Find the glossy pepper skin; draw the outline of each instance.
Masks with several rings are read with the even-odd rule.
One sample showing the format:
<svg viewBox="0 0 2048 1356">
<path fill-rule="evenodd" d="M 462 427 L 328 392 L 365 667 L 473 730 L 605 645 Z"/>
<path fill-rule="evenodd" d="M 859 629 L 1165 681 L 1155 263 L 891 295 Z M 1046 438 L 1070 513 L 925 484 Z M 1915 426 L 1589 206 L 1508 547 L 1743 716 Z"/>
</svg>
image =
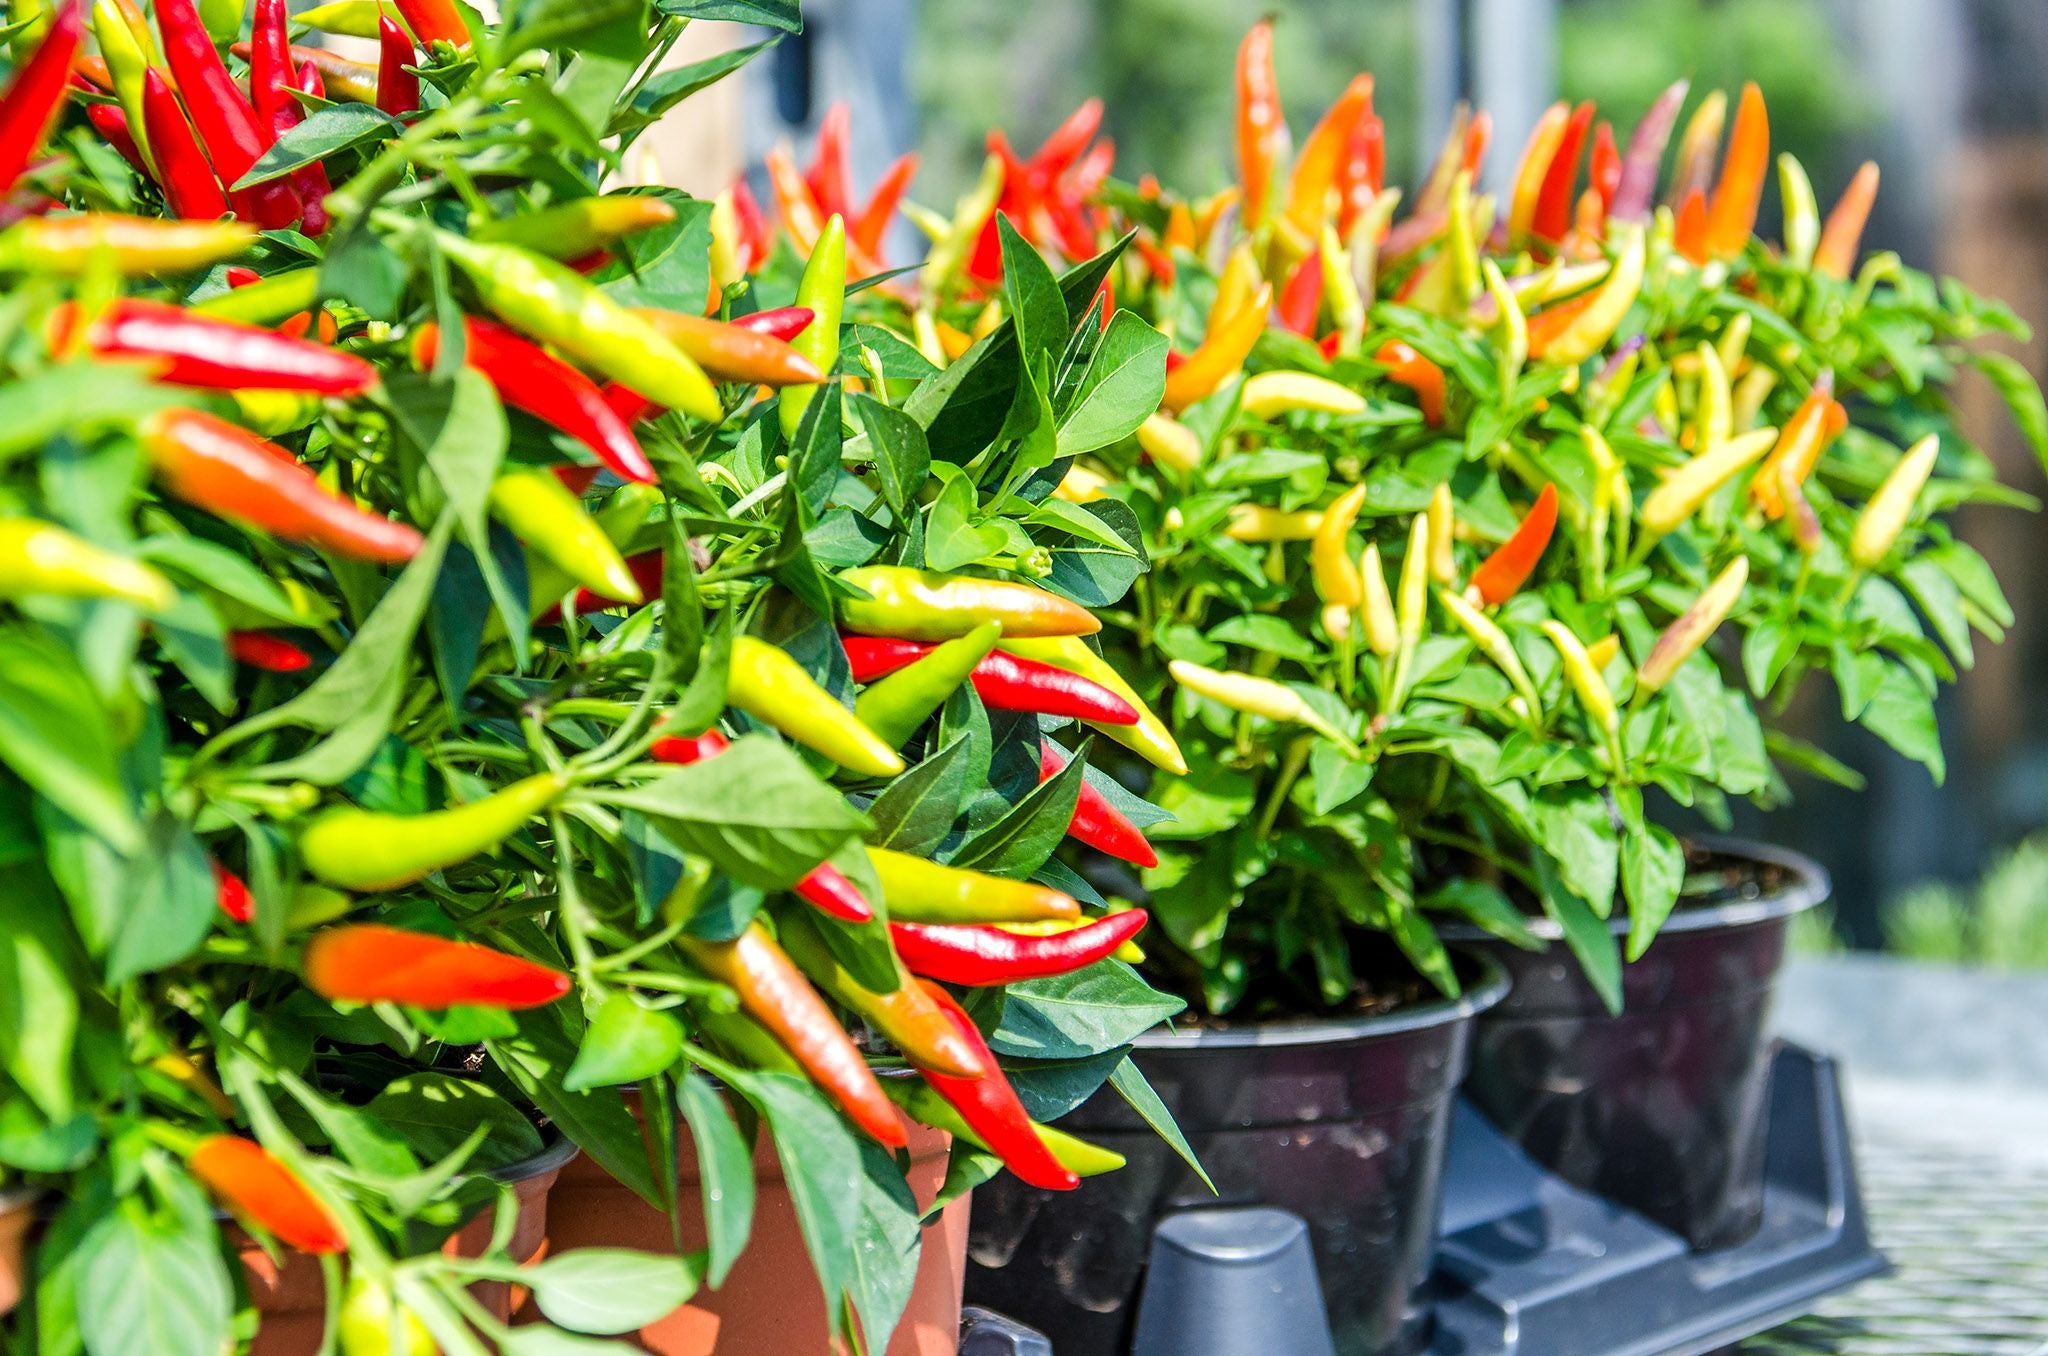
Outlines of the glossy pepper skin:
<svg viewBox="0 0 2048 1356">
<path fill-rule="evenodd" d="M 191 0 L 157 0 L 156 16 L 164 53 L 211 161 L 225 185 L 241 180 L 271 142 L 221 59 Z M 288 226 L 298 219 L 301 205 L 288 180 L 279 179 L 257 185 L 236 196 L 237 203 L 254 222 L 267 229 Z"/>
<path fill-rule="evenodd" d="M 301 972 L 308 987 L 329 1001 L 397 1003 L 434 1010 L 460 1005 L 519 1011 L 552 1003 L 570 992 L 571 977 L 549 967 L 475 943 L 459 941 L 375 924 L 346 924 L 321 930 L 307 943 Z"/>
<path fill-rule="evenodd" d="M 866 687 L 857 697 L 854 710 L 858 718 L 890 745 L 900 748 L 932 714 L 938 711 L 955 690 L 968 681 L 975 667 L 991 652 L 1002 631 L 999 622 L 986 622 L 963 636 L 940 643 L 914 663 Z"/>
<path fill-rule="evenodd" d="M 120 599 L 151 613 L 169 608 L 176 598 L 170 583 L 155 569 L 139 561 L 105 550 L 53 524 L 23 517 L 0 517 L 0 598 L 11 599 L 34 596 Z"/>
<path fill-rule="evenodd" d="M 246 883 L 216 860 L 210 863 L 216 886 L 216 903 L 221 913 L 232 921 L 245 924 L 251 921 L 254 915 L 254 899 Z"/>
<path fill-rule="evenodd" d="M 944 1098 L 1012 1172 L 1029 1185 L 1050 1190 L 1071 1190 L 1079 1185 L 1079 1177 L 1054 1159 L 972 1021 L 944 989 L 925 980 L 919 986 L 960 1039 L 973 1045 L 989 1071 L 977 1079 L 958 1079 L 921 1066 L 919 1070 L 931 1087 Z"/>
<path fill-rule="evenodd" d="M 939 923 L 986 923 L 1073 919 L 1080 917 L 1079 903 L 1067 894 L 1043 886 L 971 870 L 950 867 L 888 849 L 872 847 L 868 850 L 892 918 L 907 921 Z"/>
<path fill-rule="evenodd" d="M 35 52 L 19 65 L 0 100 L 0 197 L 10 191 L 19 180 L 60 111 L 68 86 L 71 66 L 84 32 L 84 11 L 80 0 L 61 0 Z"/>
<path fill-rule="evenodd" d="M 32 218 L 0 232 L 0 270 L 46 272 L 74 277 L 103 261 L 126 277 L 193 271 L 241 254 L 256 242 L 257 230 L 245 223 L 217 221 L 176 221 L 103 213 L 82 213 Z"/>
<path fill-rule="evenodd" d="M 1222 319 L 1215 331 L 1178 365 L 1170 365 L 1162 400 L 1163 408 L 1177 413 L 1221 388 L 1242 366 L 1266 327 L 1266 313 L 1271 301 L 1271 287 L 1261 284 L 1248 303 L 1235 313 Z"/>
<path fill-rule="evenodd" d="M 669 310 L 643 308 L 635 311 L 714 377 L 756 385 L 785 386 L 821 383 L 828 373 L 817 360 L 768 330 L 741 322 L 729 323 Z M 786 313 L 806 312 L 813 317 L 795 332 L 799 339 L 815 322 L 816 314 L 807 307 L 783 308 Z M 772 327 L 784 327 L 783 316 L 770 312 Z"/>
<path fill-rule="evenodd" d="M 1114 725 L 1136 725 L 1141 717 L 1129 702 L 1101 684 L 1066 670 L 994 649 L 975 665 L 969 677 L 979 699 L 989 709 L 1029 712 Z M 843 633 L 841 637 L 856 683 L 872 683 L 921 659 L 936 647 L 927 642 Z"/>
<path fill-rule="evenodd" d="M 374 812 L 348 806 L 336 807 L 319 814 L 300 835 L 301 858 L 311 874 L 329 884 L 360 892 L 389 891 L 494 849 L 554 802 L 566 788 L 564 780 L 551 772 L 526 778 L 479 800 L 447 809 L 410 815 Z"/>
<path fill-rule="evenodd" d="M 170 384 L 213 390 L 282 390 L 329 396 L 351 396 L 369 389 L 379 381 L 376 367 L 355 355 L 262 328 L 194 313 L 165 303 L 129 298 L 115 300 L 91 320 L 85 334 L 85 345 L 98 356 L 150 360 L 155 379 Z M 65 303 L 52 316 L 53 347 L 67 347 L 82 317 L 76 303 Z"/>
<path fill-rule="evenodd" d="M 430 46 L 436 42 L 446 42 L 459 47 L 467 47 L 471 40 L 466 23 L 452 0 L 394 0 L 395 6 L 413 36 L 421 45 Z"/>
<path fill-rule="evenodd" d="M 417 112 L 420 105 L 420 84 L 418 75 L 407 68 L 417 61 L 413 43 L 400 26 L 387 17 L 380 17 L 378 27 L 379 57 L 376 105 L 380 111 L 395 117 L 403 117 Z"/>
<path fill-rule="evenodd" d="M 952 1105 L 927 1083 L 897 1080 L 886 1089 L 912 1119 L 989 1152 L 994 1152 Z M 1083 1179 L 1121 1170 L 1127 1163 L 1123 1155 L 1079 1139 L 1047 1124 L 1034 1124 L 1034 1131 L 1056 1161 Z"/>
<path fill-rule="evenodd" d="M 503 471 L 490 488 L 491 512 L 532 550 L 549 560 L 578 585 L 624 603 L 642 602 L 639 584 L 601 525 L 584 508 L 580 500 L 550 471 L 527 467 L 516 467 Z"/>
<path fill-rule="evenodd" d="M 350 59 L 328 49 L 292 44 L 289 49 L 291 60 L 299 67 L 301 88 L 305 89 L 309 78 L 318 80 L 321 87 L 318 91 L 330 99 L 375 105 L 377 67 Z M 250 43 L 236 42 L 230 50 L 246 59 L 251 56 Z"/>
<path fill-rule="evenodd" d="M 170 210 L 183 220 L 212 221 L 228 213 L 228 203 L 169 83 L 153 68 L 144 73 L 142 101 L 145 130 L 158 181 Z"/>
<path fill-rule="evenodd" d="M 172 496 L 197 507 L 235 520 L 280 539 L 315 546 L 347 557 L 378 562 L 408 561 L 422 546 L 421 534 L 408 525 L 373 515 L 328 492 L 311 473 L 281 448 L 215 416 L 190 409 L 172 409 L 149 416 L 142 426 L 142 441 L 160 485 Z"/>
<path fill-rule="evenodd" d="M 1519 591 L 1530 576 L 1552 537 L 1556 523 L 1558 497 L 1554 484 L 1545 484 L 1534 504 L 1512 533 L 1472 574 L 1469 585 L 1471 591 L 1485 606 L 1498 606 Z"/>
<path fill-rule="evenodd" d="M 1288 140 L 1274 66 L 1272 19 L 1261 19 L 1247 33 L 1240 46 L 1236 67 L 1237 103 L 1235 135 L 1245 226 L 1255 230 L 1266 217 L 1280 163 L 1286 156 Z"/>
<path fill-rule="evenodd" d="M 898 959 L 895 987 L 886 991 L 871 990 L 852 975 L 838 959 L 807 914 L 795 914 L 782 921 L 781 941 L 790 956 L 819 984 L 839 1002 L 862 1017 L 914 1063 L 969 1080 L 993 1072 L 994 1065 L 959 1036 Z"/>
<path fill-rule="evenodd" d="M 1062 932 L 1045 935 L 1024 935 L 989 925 L 937 925 L 891 922 L 891 937 L 908 970 L 921 977 L 968 986 L 992 986 L 1069 973 L 1109 957 L 1146 927 L 1148 916 L 1143 909 L 1127 909 Z"/>
<path fill-rule="evenodd" d="M 1875 162 L 1865 162 L 1857 171 L 1849 186 L 1827 216 L 1813 259 L 1813 272 L 1845 280 L 1854 267 L 1857 254 L 1879 185 L 1879 168 Z"/>
<path fill-rule="evenodd" d="M 814 312 L 813 321 L 795 338 L 791 346 L 820 372 L 829 374 L 839 358 L 840 328 L 846 288 L 846 241 L 844 220 L 836 214 L 826 222 L 811 252 L 796 292 L 796 304 Z M 784 387 L 779 398 L 778 416 L 785 439 L 794 442 L 804 410 L 817 393 L 817 385 L 799 384 Z"/>
<path fill-rule="evenodd" d="M 253 1141 L 230 1135 L 214 1135 L 201 1139 L 188 1156 L 187 1165 L 193 1176 L 238 1217 L 271 1233 L 281 1242 L 300 1251 L 315 1254 L 337 1254 L 347 1250 L 346 1238 L 334 1217 L 293 1171 Z"/>
<path fill-rule="evenodd" d="M 811 677 L 805 669 L 780 648 L 748 635 L 734 638 L 728 684 L 730 704 L 850 770 L 868 776 L 891 777 L 905 770 L 903 760 L 889 745 Z"/>
<path fill-rule="evenodd" d="M 822 863 L 797 882 L 792 891 L 830 917 L 857 924 L 874 918 L 873 908 L 845 875 L 828 863 Z M 654 761 L 671 765 L 688 765 L 716 756 L 729 748 L 729 742 L 720 731 L 712 729 L 692 737 L 669 736 L 656 740 L 648 753 Z"/>
<path fill-rule="evenodd" d="M 928 642 L 964 636 L 990 620 L 1001 624 L 1005 640 L 1093 634 L 1101 629 L 1100 620 L 1082 606 L 1032 585 L 931 572 L 904 567 L 876 565 L 845 570 L 837 577 L 869 596 L 840 598 L 840 617 L 848 631 Z"/>
<path fill-rule="evenodd" d="M 1135 824 L 1114 808 L 1101 792 L 1083 779 L 1072 818 L 1067 828 L 1067 836 L 1108 855 L 1144 868 L 1158 865 L 1157 854 Z M 1064 768 L 1067 760 L 1050 740 L 1041 740 L 1040 783 L 1049 780 Z"/>
<path fill-rule="evenodd" d="M 268 672 L 284 673 L 299 672 L 311 667 L 312 658 L 304 649 L 282 638 L 260 631 L 241 630 L 230 632 L 228 638 L 229 654 L 239 663 Z"/>
<path fill-rule="evenodd" d="M 475 238 L 494 243 L 514 244 L 562 260 L 580 259 L 605 250 L 627 236 L 675 221 L 675 208 L 663 198 L 631 193 L 615 193 L 576 199 L 534 211 L 478 224 L 471 233 Z"/>
<path fill-rule="evenodd" d="M 776 1038 L 818 1086 L 831 1096 L 858 1127 L 886 1148 L 906 1147 L 907 1134 L 902 1121 L 858 1049 L 797 966 L 758 922 L 730 943 L 708 943 L 685 937 L 678 943 L 707 974 L 736 990 L 742 1009 Z"/>
<path fill-rule="evenodd" d="M 1019 641 L 1006 637 L 999 648 L 1023 658 L 1074 673 L 1111 691 L 1139 713 L 1139 721 L 1130 725 L 1090 721 L 1091 727 L 1135 752 L 1155 766 L 1179 776 L 1187 774 L 1187 763 L 1169 729 L 1156 713 L 1150 710 L 1127 681 L 1103 658 L 1077 636 Z"/>
</svg>

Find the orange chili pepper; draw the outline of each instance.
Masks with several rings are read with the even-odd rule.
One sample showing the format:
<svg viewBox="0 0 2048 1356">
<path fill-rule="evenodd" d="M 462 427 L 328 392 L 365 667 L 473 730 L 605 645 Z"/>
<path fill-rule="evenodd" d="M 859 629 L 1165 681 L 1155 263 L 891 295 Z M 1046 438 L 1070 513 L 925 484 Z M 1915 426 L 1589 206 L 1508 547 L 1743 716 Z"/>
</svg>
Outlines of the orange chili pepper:
<svg viewBox="0 0 2048 1356">
<path fill-rule="evenodd" d="M 294 1172 L 253 1141 L 230 1135 L 212 1135 L 201 1140 L 186 1160 L 192 1175 L 237 1216 L 264 1229 L 289 1246 L 311 1254 L 334 1254 L 346 1251 L 346 1239 L 334 1217 Z"/>
<path fill-rule="evenodd" d="M 1564 127 L 1542 179 L 1530 228 L 1537 239 L 1553 243 L 1562 239 L 1570 225 L 1579 161 L 1594 111 L 1592 101 L 1584 101 L 1573 109 Z"/>
<path fill-rule="evenodd" d="M 786 146 L 777 145 L 763 157 L 784 227 L 790 234 L 800 253 L 808 255 L 815 246 L 824 228 L 824 215 Z"/>
<path fill-rule="evenodd" d="M 1752 500 L 1773 520 L 1783 517 L 1788 505 L 1785 489 L 1788 485 L 1795 488 L 1805 479 L 1840 426 L 1834 412 L 1842 408 L 1833 398 L 1832 375 L 1824 372 L 1810 393 L 1785 424 L 1777 442 L 1751 480 L 1749 493 Z"/>
<path fill-rule="evenodd" d="M 1292 174 L 1286 211 L 1288 217 L 1304 234 L 1315 234 L 1328 215 L 1330 194 L 1335 191 L 1355 129 L 1372 115 L 1373 77 L 1367 73 L 1355 76 L 1305 140 Z"/>
<path fill-rule="evenodd" d="M 1710 220 L 1706 193 L 1704 189 L 1696 187 L 1688 192 L 1677 213 L 1674 231 L 1674 245 L 1681 255 L 1696 265 L 1704 264 L 1710 256 L 1707 245 Z"/>
<path fill-rule="evenodd" d="M 1247 229 L 1257 229 L 1265 216 L 1276 170 L 1286 155 L 1288 137 L 1274 71 L 1273 22 L 1269 17 L 1254 24 L 1241 43 L 1237 64 L 1236 146 L 1244 195 L 1243 221 Z"/>
<path fill-rule="evenodd" d="M 1756 83 L 1745 83 L 1731 130 L 1721 175 L 1712 198 L 1705 244 L 1710 257 L 1731 258 L 1740 252 L 1752 234 L 1769 164 L 1769 127 L 1764 100 Z"/>
<path fill-rule="evenodd" d="M 1554 484 L 1545 484 L 1535 503 L 1513 532 L 1472 574 L 1468 590 L 1486 606 L 1498 606 L 1521 589 L 1539 561 L 1553 534 L 1556 525 L 1558 496 Z"/>
<path fill-rule="evenodd" d="M 1531 132 L 1513 182 L 1507 225 L 1510 244 L 1516 246 L 1526 243 L 1531 236 L 1544 184 L 1572 115 L 1568 105 L 1560 101 L 1548 107 L 1540 117 Z"/>
<path fill-rule="evenodd" d="M 1601 218 L 1605 218 L 1613 202 L 1621 180 L 1623 164 L 1612 126 L 1609 122 L 1602 120 L 1595 131 L 1589 159 L 1589 181 L 1592 191 L 1598 195 Z"/>
<path fill-rule="evenodd" d="M 1271 300 L 1271 286 L 1261 283 L 1251 301 L 1222 324 L 1215 333 L 1168 373 L 1162 405 L 1175 413 L 1214 392 L 1240 368 L 1266 327 L 1266 313 Z"/>
<path fill-rule="evenodd" d="M 1401 340 L 1388 340 L 1375 354 L 1375 360 L 1388 366 L 1389 379 L 1409 388 L 1416 396 L 1426 423 L 1433 426 L 1442 424 L 1444 418 L 1446 389 L 1445 376 L 1441 368 Z"/>
<path fill-rule="evenodd" d="M 1813 260 L 1813 272 L 1837 278 L 1846 278 L 1852 270 L 1879 185 L 1879 169 L 1876 163 L 1867 161 L 1861 166 L 1827 218 Z"/>
</svg>

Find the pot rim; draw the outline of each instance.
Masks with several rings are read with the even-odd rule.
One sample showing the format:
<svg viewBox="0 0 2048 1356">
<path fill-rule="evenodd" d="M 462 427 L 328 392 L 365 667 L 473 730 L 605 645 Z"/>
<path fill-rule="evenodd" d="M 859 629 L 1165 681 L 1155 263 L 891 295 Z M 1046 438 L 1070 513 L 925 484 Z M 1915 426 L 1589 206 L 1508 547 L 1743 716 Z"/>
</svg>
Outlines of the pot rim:
<svg viewBox="0 0 2048 1356">
<path fill-rule="evenodd" d="M 1498 1004 L 1509 991 L 1510 978 L 1499 961 L 1479 951 L 1459 949 L 1457 954 L 1478 968 L 1480 974 L 1455 998 L 1437 997 L 1426 1002 L 1404 1005 L 1388 1012 L 1356 1017 L 1292 1018 L 1221 1028 L 1153 1029 L 1138 1036 L 1133 1043 L 1140 1050 L 1181 1050 L 1209 1048 L 1286 1047 L 1388 1037 L 1467 1020 Z"/>
<path fill-rule="evenodd" d="M 0 1187 L 0 1215 L 7 1215 L 25 1208 L 35 1208 L 43 1194 L 43 1189 L 32 1183 L 22 1182 L 6 1187 Z"/>
<path fill-rule="evenodd" d="M 580 1152 L 580 1147 L 567 1135 L 553 1126 L 540 1127 L 545 1144 L 540 1151 L 523 1159 L 477 1174 L 503 1184 L 510 1184 L 542 1176 L 563 1167 Z"/>
<path fill-rule="evenodd" d="M 1790 917 L 1820 904 L 1832 894 L 1831 876 L 1819 862 L 1803 853 L 1771 843 L 1732 835 L 1696 834 L 1683 841 L 1726 855 L 1780 868 L 1793 878 L 1784 886 L 1754 898 L 1737 898 L 1710 906 L 1674 909 L 1660 928 L 1660 935 L 1734 928 Z M 1469 923 L 1455 922 L 1439 925 L 1439 935 L 1450 941 L 1500 941 L 1495 935 Z M 1548 915 L 1526 918 L 1530 931 L 1548 943 L 1564 939 L 1561 927 Z M 1627 936 L 1630 924 L 1625 910 L 1616 910 L 1605 922 L 1612 936 Z"/>
</svg>

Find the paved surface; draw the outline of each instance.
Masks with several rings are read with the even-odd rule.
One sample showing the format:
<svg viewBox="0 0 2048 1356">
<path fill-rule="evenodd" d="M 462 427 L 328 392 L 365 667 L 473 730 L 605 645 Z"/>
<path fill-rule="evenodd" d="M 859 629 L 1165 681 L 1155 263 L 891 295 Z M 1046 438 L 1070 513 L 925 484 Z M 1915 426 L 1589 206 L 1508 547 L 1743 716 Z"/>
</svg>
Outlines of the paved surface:
<svg viewBox="0 0 2048 1356">
<path fill-rule="evenodd" d="M 1795 961 L 1780 992 L 1779 1023 L 1785 1036 L 1843 1059 L 1849 1108 L 1873 1233 L 1897 1269 L 1824 1301 L 1818 1313 L 1740 1346 L 1749 1356 L 2048 1356 L 2048 977 L 2004 976 L 1899 964 L 1870 956 Z"/>
</svg>

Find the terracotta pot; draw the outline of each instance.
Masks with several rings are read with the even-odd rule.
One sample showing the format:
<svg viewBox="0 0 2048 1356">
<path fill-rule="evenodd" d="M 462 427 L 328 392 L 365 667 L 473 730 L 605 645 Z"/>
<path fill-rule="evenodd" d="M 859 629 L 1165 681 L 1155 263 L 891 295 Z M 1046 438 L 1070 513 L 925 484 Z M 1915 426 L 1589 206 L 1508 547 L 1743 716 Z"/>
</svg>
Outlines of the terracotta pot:
<svg viewBox="0 0 2048 1356">
<path fill-rule="evenodd" d="M 36 1191 L 28 1188 L 17 1188 L 0 1194 L 0 1316 L 10 1313 L 20 1300 L 24 1288 L 26 1239 L 35 1218 Z"/>
<path fill-rule="evenodd" d="M 303 1356 L 318 1349 L 326 1318 L 326 1294 L 322 1267 L 317 1257 L 293 1252 L 276 1261 L 237 1224 L 223 1226 L 240 1259 L 247 1288 L 259 1315 L 259 1329 L 249 1348 L 249 1356 Z M 549 1253 L 550 1194 L 565 1164 L 576 1155 L 575 1145 L 563 1138 L 536 1156 L 489 1173 L 494 1180 L 513 1186 L 518 1212 L 507 1252 L 520 1263 L 539 1261 Z M 495 1205 L 486 1208 L 443 1243 L 443 1252 L 454 1257 L 478 1257 L 487 1249 L 495 1226 Z M 479 1302 L 501 1318 L 508 1318 L 526 1294 L 503 1282 L 485 1281 L 471 1287 Z"/>
<path fill-rule="evenodd" d="M 764 1126 L 755 1152 L 756 1206 L 748 1247 L 719 1290 L 702 1289 L 690 1303 L 625 1339 L 661 1356 L 732 1356 L 825 1356 L 832 1351 L 824 1297 L 806 1252 L 788 1188 Z M 668 1215 L 651 1207 L 586 1155 L 565 1167 L 549 1203 L 550 1240 L 557 1255 L 582 1247 L 628 1248 L 652 1252 L 672 1252 L 674 1240 Z M 886 1351 L 887 1356 L 952 1356 L 958 1349 L 968 1222 L 968 1199 L 961 1196 L 924 1231 L 920 1262 L 908 1308 Z M 945 1177 L 949 1139 L 942 1133 L 911 1124 L 909 1186 L 922 1209 L 934 1200 Z M 679 1126 L 682 1247 L 686 1253 L 705 1246 L 696 1153 L 685 1128 Z"/>
</svg>

